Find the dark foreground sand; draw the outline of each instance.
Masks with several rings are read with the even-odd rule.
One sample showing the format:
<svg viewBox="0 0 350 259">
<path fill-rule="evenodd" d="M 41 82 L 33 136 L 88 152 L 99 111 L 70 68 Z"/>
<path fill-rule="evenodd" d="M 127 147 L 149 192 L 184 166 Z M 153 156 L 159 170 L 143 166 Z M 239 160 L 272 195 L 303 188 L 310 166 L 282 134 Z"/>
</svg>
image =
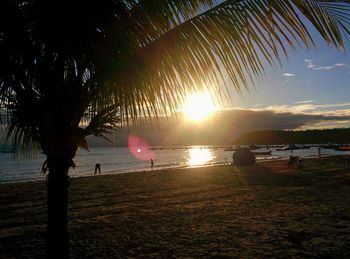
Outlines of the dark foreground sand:
<svg viewBox="0 0 350 259">
<path fill-rule="evenodd" d="M 324 257 L 343 258 L 350 257 L 350 168 L 345 166 L 340 157 L 320 160 L 306 160 L 304 170 L 288 169 L 285 161 L 268 162 L 248 168 L 239 168 L 232 166 L 222 166 L 203 168 L 139 173 L 71 179 L 70 196 L 69 222 L 72 258 L 174 257 L 239 257 L 243 258 L 264 257 Z M 7 184 L 0 185 L 0 258 L 42 258 L 44 251 L 44 246 L 46 211 L 45 182 L 33 183 Z"/>
</svg>

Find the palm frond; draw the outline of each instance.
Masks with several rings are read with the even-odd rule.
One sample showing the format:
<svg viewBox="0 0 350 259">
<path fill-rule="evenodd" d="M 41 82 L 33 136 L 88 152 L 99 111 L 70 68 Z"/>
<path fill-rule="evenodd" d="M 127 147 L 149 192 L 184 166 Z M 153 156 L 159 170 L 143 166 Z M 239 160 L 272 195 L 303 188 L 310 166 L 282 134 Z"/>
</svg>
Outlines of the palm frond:
<svg viewBox="0 0 350 259">
<path fill-rule="evenodd" d="M 314 46 L 314 41 L 306 26 L 305 17 L 314 25 L 317 30 L 328 43 L 338 48 L 344 48 L 343 38 L 349 36 L 350 7 L 347 1 L 320 1 L 314 0 L 304 1 L 300 0 L 292 1 L 265 0 L 259 1 L 224 1 L 212 8 L 191 18 L 172 28 L 165 26 L 164 30 L 157 29 L 153 34 L 148 32 L 145 39 L 137 40 L 143 44 L 131 55 L 117 61 L 123 63 L 122 67 L 109 82 L 114 88 L 116 98 L 122 103 L 129 116 L 138 117 L 140 107 L 145 111 L 154 112 L 164 110 L 164 103 L 171 110 L 181 105 L 181 98 L 185 96 L 187 91 L 194 91 L 207 87 L 213 93 L 229 98 L 229 89 L 232 85 L 239 92 L 244 88 L 248 89 L 256 84 L 264 71 L 263 58 L 272 65 L 277 64 L 281 65 L 284 58 L 288 58 L 288 52 L 302 45 L 309 47 Z M 135 23 L 146 24 L 157 24 L 152 20 L 148 20 L 144 17 L 153 17 L 144 15 L 141 22 L 137 17 Z M 226 81 L 227 76 L 231 81 L 223 87 L 221 83 Z M 156 35 L 154 40 L 149 41 L 152 34 Z M 134 34 L 143 36 L 142 32 Z M 174 13 L 171 17 L 177 17 Z M 173 19 L 169 18 L 173 24 Z"/>
<path fill-rule="evenodd" d="M 310 47 L 315 45 L 307 20 L 314 26 L 326 42 L 340 49 L 344 48 L 344 42 L 350 38 L 350 0 L 339 1 L 313 0 L 228 0 L 224 1 L 208 0 L 117 0 L 111 1 L 29 0 L 5 0 L 0 2 L 0 106 L 4 106 L 10 116 L 8 131 L 16 142 L 31 146 L 31 141 L 43 142 L 43 136 L 53 136 L 66 131 L 80 139 L 82 121 L 88 125 L 85 132 L 99 135 L 109 127 L 124 120 L 134 121 L 141 116 L 153 117 L 175 111 L 180 107 L 188 92 L 207 90 L 219 100 L 230 99 L 232 88 L 238 92 L 255 87 L 264 73 L 265 63 L 279 67 L 290 52 L 301 46 Z"/>
</svg>

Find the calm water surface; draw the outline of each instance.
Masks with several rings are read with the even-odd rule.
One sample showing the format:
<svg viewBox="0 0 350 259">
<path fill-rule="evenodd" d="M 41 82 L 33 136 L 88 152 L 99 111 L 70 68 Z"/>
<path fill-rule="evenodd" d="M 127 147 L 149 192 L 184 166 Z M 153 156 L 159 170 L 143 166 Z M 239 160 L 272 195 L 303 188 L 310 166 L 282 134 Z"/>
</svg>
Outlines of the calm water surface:
<svg viewBox="0 0 350 259">
<path fill-rule="evenodd" d="M 142 149 L 131 150 L 127 147 L 109 148 L 91 148 L 90 152 L 83 150 L 79 150 L 74 160 L 77 166 L 74 170 L 70 170 L 70 177 L 89 176 L 94 175 L 94 167 L 96 163 L 101 163 L 102 174 L 112 174 L 163 169 L 166 168 L 179 168 L 203 166 L 222 164 L 229 164 L 232 160 L 232 152 L 212 148 L 195 146 L 185 149 L 140 150 Z M 0 183 L 8 182 L 27 181 L 45 179 L 45 176 L 41 174 L 41 166 L 45 160 L 45 156 L 41 155 L 36 159 L 14 159 L 13 154 L 0 153 Z M 272 153 L 271 156 L 258 156 L 257 160 L 288 158 L 292 151 L 278 151 L 271 149 Z M 294 150 L 292 154 L 303 157 L 308 157 L 317 156 L 317 148 Z M 322 155 L 350 154 L 350 152 L 344 152 L 327 149 L 322 149 Z M 154 166 L 152 170 L 150 160 L 151 157 L 154 161 Z M 260 149 L 256 151 L 266 151 L 266 149 Z"/>
</svg>

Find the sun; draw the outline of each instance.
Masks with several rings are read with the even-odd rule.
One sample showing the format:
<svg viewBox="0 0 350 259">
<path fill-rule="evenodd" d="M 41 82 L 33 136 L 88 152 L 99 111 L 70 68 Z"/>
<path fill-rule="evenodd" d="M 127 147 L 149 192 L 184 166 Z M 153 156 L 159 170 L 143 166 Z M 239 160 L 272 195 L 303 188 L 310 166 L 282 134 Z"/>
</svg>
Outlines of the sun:
<svg viewBox="0 0 350 259">
<path fill-rule="evenodd" d="M 206 118 L 210 115 L 215 111 L 215 106 L 211 97 L 209 93 L 207 92 L 203 92 L 205 93 L 197 93 L 189 95 L 188 95 L 183 111 L 186 118 L 190 120 L 196 121 L 200 121 Z"/>
</svg>

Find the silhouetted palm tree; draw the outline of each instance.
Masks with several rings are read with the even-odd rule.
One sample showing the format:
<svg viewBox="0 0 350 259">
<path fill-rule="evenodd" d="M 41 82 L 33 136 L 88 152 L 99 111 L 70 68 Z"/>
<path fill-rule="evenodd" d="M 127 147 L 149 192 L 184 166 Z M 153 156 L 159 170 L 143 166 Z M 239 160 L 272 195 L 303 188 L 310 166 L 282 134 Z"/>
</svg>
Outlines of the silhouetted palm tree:
<svg viewBox="0 0 350 259">
<path fill-rule="evenodd" d="M 255 84 L 263 73 L 265 60 L 272 65 L 280 64 L 289 51 L 300 45 L 308 47 L 315 45 L 304 21 L 309 20 L 328 44 L 343 49 L 343 39 L 349 37 L 349 1 L 285 0 L 233 0 L 229 1 L 201 0 L 77 0 L 1 0 L 0 8 L 0 104 L 10 116 L 7 129 L 15 144 L 24 148 L 39 144 L 47 157 L 48 177 L 48 216 L 47 257 L 68 258 L 67 208 L 68 204 L 68 172 L 79 145 L 86 146 L 85 137 L 92 134 L 98 136 L 117 125 L 120 119 L 131 121 L 140 116 L 164 113 L 175 110 L 181 103 L 187 92 L 206 89 L 220 98 L 229 98 L 229 90 L 233 88 L 240 92 L 242 88 L 248 88 Z"/>
</svg>

